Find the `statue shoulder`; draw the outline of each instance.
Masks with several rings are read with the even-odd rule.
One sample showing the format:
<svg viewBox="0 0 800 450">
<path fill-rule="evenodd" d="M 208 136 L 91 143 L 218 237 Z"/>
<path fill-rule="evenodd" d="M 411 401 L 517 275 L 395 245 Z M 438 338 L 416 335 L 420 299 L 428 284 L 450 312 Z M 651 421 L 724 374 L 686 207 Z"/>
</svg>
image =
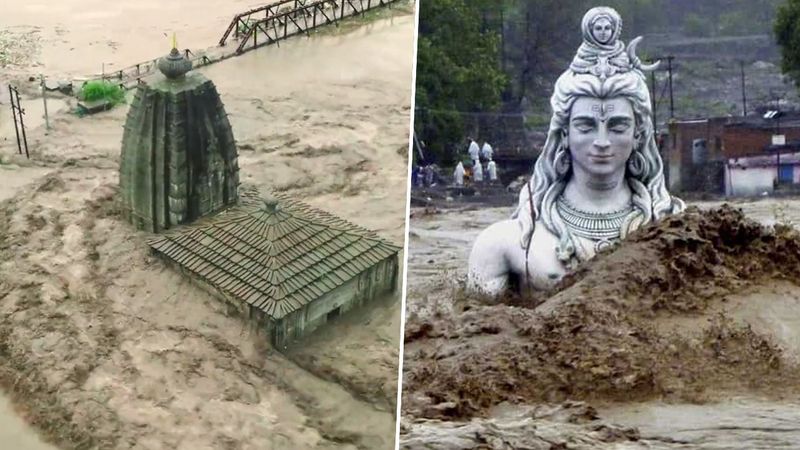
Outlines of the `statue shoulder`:
<svg viewBox="0 0 800 450">
<path fill-rule="evenodd" d="M 482 231 L 478 236 L 474 242 L 470 256 L 470 260 L 476 259 L 506 259 L 514 249 L 521 249 L 521 230 L 519 225 L 514 219 L 509 219 L 494 223 Z"/>
<path fill-rule="evenodd" d="M 557 281 L 563 277 L 566 271 L 563 265 L 558 259 L 556 249 L 559 239 L 538 220 L 535 225 L 528 254 L 526 255 L 527 265 L 526 271 L 528 275 L 530 283 L 537 289 L 550 289 Z"/>
<path fill-rule="evenodd" d="M 470 290 L 474 290 L 494 295 L 504 290 L 508 283 L 509 276 L 518 272 L 515 268 L 519 263 L 514 261 L 520 257 L 524 258 L 524 251 L 520 246 L 521 232 L 520 228 L 515 220 L 504 220 L 493 224 L 482 231 L 475 240 L 470 253 L 467 285 Z"/>
</svg>

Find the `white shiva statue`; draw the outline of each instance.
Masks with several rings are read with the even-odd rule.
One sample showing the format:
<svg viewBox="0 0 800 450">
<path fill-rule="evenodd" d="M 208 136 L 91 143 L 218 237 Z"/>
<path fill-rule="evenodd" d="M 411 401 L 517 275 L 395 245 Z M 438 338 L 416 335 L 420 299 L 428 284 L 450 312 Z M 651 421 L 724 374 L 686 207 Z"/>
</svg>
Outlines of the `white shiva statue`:
<svg viewBox="0 0 800 450">
<path fill-rule="evenodd" d="M 636 55 L 636 47 L 641 37 L 634 39 L 626 48 L 620 39 L 622 20 L 616 11 L 605 6 L 588 10 L 582 21 L 583 42 L 569 67 L 556 81 L 551 101 L 552 116 L 546 142 L 529 181 L 520 191 L 518 205 L 511 218 L 491 225 L 478 236 L 469 255 L 468 289 L 495 295 L 514 285 L 518 289 L 548 289 L 581 262 L 594 257 L 597 252 L 611 246 L 645 224 L 684 210 L 685 204 L 667 191 L 664 180 L 663 165 L 655 140 L 650 97 L 644 72 L 655 69 L 658 63 L 644 66 Z"/>
</svg>

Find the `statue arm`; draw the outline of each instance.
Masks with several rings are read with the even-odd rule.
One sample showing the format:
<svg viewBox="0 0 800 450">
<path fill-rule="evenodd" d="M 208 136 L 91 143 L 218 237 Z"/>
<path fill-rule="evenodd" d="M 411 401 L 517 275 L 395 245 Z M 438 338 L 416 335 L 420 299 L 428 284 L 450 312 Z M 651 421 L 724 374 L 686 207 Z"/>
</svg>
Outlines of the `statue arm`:
<svg viewBox="0 0 800 450">
<path fill-rule="evenodd" d="M 496 295 L 501 293 L 507 288 L 512 268 L 510 262 L 509 252 L 513 248 L 513 244 L 519 240 L 519 228 L 513 220 L 506 220 L 492 225 L 480 233 L 473 246 L 470 254 L 467 284 L 467 289 L 474 292 L 479 292 L 490 295 Z"/>
</svg>

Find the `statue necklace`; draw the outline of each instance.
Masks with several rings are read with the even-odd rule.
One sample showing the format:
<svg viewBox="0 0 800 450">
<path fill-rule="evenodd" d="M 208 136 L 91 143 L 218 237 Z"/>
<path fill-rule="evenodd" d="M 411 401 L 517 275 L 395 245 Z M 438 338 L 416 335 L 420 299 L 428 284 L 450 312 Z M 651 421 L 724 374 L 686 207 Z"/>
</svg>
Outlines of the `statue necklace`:
<svg viewBox="0 0 800 450">
<path fill-rule="evenodd" d="M 600 213 L 583 211 L 570 204 L 562 194 L 556 201 L 556 207 L 560 216 L 572 233 L 595 243 L 595 253 L 609 247 L 620 238 L 620 230 L 625 219 L 633 209 L 632 205 L 616 211 Z"/>
</svg>

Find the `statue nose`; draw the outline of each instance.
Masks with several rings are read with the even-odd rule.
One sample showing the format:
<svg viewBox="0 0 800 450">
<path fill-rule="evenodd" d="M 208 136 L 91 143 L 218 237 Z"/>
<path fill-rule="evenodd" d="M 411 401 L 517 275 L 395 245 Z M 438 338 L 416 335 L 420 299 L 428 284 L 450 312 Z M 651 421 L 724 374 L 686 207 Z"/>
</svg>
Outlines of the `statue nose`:
<svg viewBox="0 0 800 450">
<path fill-rule="evenodd" d="M 601 124 L 598 130 L 597 136 L 593 143 L 596 148 L 603 150 L 607 150 L 611 145 L 610 141 L 608 137 L 608 130 L 605 124 Z"/>
<path fill-rule="evenodd" d="M 611 144 L 609 140 L 605 134 L 601 134 L 594 142 L 594 146 L 598 148 L 605 149 L 609 148 Z"/>
</svg>

